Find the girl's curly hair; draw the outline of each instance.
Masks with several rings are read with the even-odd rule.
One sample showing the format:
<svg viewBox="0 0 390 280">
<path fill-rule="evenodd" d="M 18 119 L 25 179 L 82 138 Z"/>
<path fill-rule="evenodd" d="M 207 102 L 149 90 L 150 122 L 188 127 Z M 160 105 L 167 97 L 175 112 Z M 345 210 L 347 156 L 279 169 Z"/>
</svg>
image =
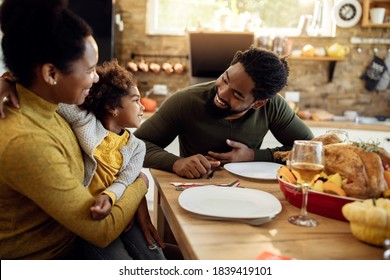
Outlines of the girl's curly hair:
<svg viewBox="0 0 390 280">
<path fill-rule="evenodd" d="M 121 101 L 121 97 L 128 95 L 130 87 L 137 87 L 136 82 L 132 74 L 123 67 L 119 65 L 117 60 L 115 58 L 114 60 L 105 62 L 100 66 L 97 67 L 96 71 L 99 76 L 99 81 L 92 86 L 89 93 L 84 102 L 80 107 L 90 112 L 94 113 L 99 120 L 102 120 L 107 113 L 109 109 L 114 109 L 122 106 Z"/>
</svg>

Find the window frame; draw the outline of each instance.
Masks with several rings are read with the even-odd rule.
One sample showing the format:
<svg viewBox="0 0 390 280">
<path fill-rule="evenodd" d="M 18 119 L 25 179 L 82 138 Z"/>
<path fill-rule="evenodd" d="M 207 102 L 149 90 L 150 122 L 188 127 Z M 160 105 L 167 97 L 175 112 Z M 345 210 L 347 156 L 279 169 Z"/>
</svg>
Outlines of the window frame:
<svg viewBox="0 0 390 280">
<path fill-rule="evenodd" d="M 177 31 L 177 29 L 162 29 L 158 27 L 158 0 L 147 0 L 146 15 L 146 35 L 175 36 L 182 36 L 186 35 L 186 31 Z M 324 35 L 315 36 L 311 37 L 336 37 L 336 25 L 335 21 L 333 17 L 333 7 L 336 0 L 322 0 L 326 2 L 323 9 L 322 18 L 324 22 L 322 28 L 321 26 L 322 31 L 320 32 Z M 301 31 L 297 28 L 260 28 L 252 31 L 258 36 L 278 36 L 295 37 L 300 36 Z M 238 30 L 232 30 L 236 32 Z"/>
</svg>

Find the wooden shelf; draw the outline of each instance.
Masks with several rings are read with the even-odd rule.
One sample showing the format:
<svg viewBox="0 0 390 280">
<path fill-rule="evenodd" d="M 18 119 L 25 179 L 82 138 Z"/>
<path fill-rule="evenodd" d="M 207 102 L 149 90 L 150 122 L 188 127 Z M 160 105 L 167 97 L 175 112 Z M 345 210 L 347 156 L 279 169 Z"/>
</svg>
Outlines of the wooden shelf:
<svg viewBox="0 0 390 280">
<path fill-rule="evenodd" d="M 362 27 L 366 27 L 381 28 L 390 28 L 390 23 L 380 24 L 375 24 L 369 23 L 367 24 L 362 24 Z"/>
<path fill-rule="evenodd" d="M 312 57 L 306 56 L 297 56 L 291 57 L 291 56 L 287 58 L 291 60 L 299 60 L 316 61 L 342 61 L 346 59 L 344 58 L 339 57 L 321 56 L 323 57 L 317 56 Z"/>
<path fill-rule="evenodd" d="M 390 0 L 364 0 L 363 3 L 363 7 L 362 24 L 361 22 L 362 27 L 383 28 L 390 28 L 390 23 L 376 24 L 371 23 L 369 14 L 370 9 L 374 7 L 382 7 L 386 8 L 386 13 L 385 18 L 389 16 L 390 16 Z"/>
<path fill-rule="evenodd" d="M 343 61 L 346 59 L 343 57 L 336 57 L 324 56 L 322 57 L 316 56 L 313 57 L 303 56 L 291 57 L 287 58 L 290 60 L 301 61 L 320 61 L 329 62 L 328 78 L 328 82 L 332 82 L 333 78 L 333 76 L 337 60 L 338 61 Z"/>
</svg>

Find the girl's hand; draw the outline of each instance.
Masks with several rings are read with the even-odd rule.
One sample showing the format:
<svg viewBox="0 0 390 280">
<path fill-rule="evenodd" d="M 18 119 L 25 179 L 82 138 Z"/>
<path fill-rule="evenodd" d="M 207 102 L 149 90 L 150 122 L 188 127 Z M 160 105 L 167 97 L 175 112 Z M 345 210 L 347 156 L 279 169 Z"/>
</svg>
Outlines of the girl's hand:
<svg viewBox="0 0 390 280">
<path fill-rule="evenodd" d="M 12 75 L 7 72 L 1 76 L 0 81 L 0 118 L 4 118 L 5 116 L 3 109 L 3 105 L 5 104 L 5 101 L 9 104 L 16 108 L 20 108 L 19 104 L 15 86 L 15 82 L 13 77 L 12 76 Z"/>
<path fill-rule="evenodd" d="M 92 219 L 96 220 L 100 220 L 105 218 L 111 211 L 112 205 L 111 200 L 109 196 L 105 194 L 101 194 L 97 197 L 96 197 L 95 201 L 92 207 L 90 208 Z"/>
</svg>

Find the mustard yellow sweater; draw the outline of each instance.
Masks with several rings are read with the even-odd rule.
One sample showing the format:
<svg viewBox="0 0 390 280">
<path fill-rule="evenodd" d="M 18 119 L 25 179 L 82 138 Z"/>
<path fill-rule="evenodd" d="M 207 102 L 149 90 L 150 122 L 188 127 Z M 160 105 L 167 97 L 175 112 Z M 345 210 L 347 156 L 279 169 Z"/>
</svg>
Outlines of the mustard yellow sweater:
<svg viewBox="0 0 390 280">
<path fill-rule="evenodd" d="M 67 122 L 55 112 L 58 105 L 49 103 L 18 84 L 17 91 L 20 99 L 21 109 L 5 108 L 7 118 L 0 121 L 0 259 L 42 259 L 63 258 L 73 250 L 76 234 L 98 246 L 104 247 L 118 237 L 133 216 L 141 200 L 147 192 L 147 188 L 143 180 L 138 179 L 126 189 L 122 197 L 113 207 L 110 215 L 101 221 L 92 220 L 90 214 L 90 207 L 94 200 L 88 189 L 82 185 L 84 170 L 81 152 L 77 141 Z"/>
</svg>

